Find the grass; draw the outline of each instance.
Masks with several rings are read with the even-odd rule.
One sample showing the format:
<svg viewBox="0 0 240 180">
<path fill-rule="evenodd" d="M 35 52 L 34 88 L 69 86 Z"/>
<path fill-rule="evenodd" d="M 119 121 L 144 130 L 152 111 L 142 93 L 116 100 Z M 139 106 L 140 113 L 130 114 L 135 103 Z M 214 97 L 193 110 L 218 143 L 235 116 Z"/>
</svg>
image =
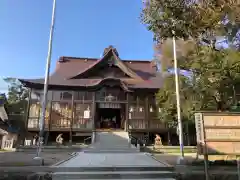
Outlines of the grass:
<svg viewBox="0 0 240 180">
<path fill-rule="evenodd" d="M 179 147 L 169 146 L 165 146 L 161 147 L 154 149 L 152 147 L 148 147 L 144 150 L 151 153 L 155 156 L 158 156 L 158 154 L 164 156 L 180 156 L 181 154 L 180 149 Z M 221 160 L 228 161 L 236 160 L 237 158 L 237 156 L 235 155 L 209 155 L 208 157 L 209 161 L 217 161 Z M 196 159 L 197 155 L 197 150 L 195 147 L 191 147 L 185 146 L 184 148 L 184 152 L 185 156 L 191 159 Z M 202 155 L 198 155 L 198 159 L 201 160 L 205 159 L 204 158 L 204 156 Z"/>
<path fill-rule="evenodd" d="M 171 154 L 176 154 L 181 153 L 180 150 L 180 148 L 176 146 L 163 146 L 161 147 L 154 148 L 152 147 L 146 147 L 144 150 L 148 152 L 155 153 Z M 194 147 L 184 147 L 184 153 L 196 153 L 197 151 L 198 150 Z"/>
</svg>

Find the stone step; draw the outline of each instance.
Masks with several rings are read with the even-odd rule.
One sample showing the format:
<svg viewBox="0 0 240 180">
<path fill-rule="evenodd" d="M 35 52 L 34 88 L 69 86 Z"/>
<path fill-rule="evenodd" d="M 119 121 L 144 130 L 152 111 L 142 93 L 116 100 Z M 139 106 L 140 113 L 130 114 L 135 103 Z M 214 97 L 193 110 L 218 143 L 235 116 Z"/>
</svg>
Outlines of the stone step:
<svg viewBox="0 0 240 180">
<path fill-rule="evenodd" d="M 137 179 L 133 178 L 135 179 L 124 179 L 127 180 L 153 180 L 151 179 Z M 97 179 L 80 179 L 83 180 L 99 180 Z M 154 179 L 157 180 L 164 180 L 161 178 L 156 178 L 158 179 Z M 174 180 L 171 178 L 167 179 L 163 179 L 166 180 Z M 120 180 L 118 179 L 110 179 L 113 180 Z"/>
<path fill-rule="evenodd" d="M 116 131 L 111 132 L 97 132 L 96 137 L 96 143 L 92 145 L 96 148 L 94 149 L 129 149 L 133 148 L 129 145 L 129 141 L 128 132 L 120 131 Z"/>
<path fill-rule="evenodd" d="M 154 179 L 154 180 L 174 180 L 176 179 L 168 178 L 164 178 L 166 179 L 161 178 L 158 178 Z M 153 180 L 153 179 L 148 179 L 150 178 L 145 179 L 147 178 L 144 179 L 140 178 L 142 179 L 136 178 L 138 179 L 133 178 L 135 179 L 124 179 L 127 180 Z M 83 180 L 98 180 L 98 178 L 96 179 L 80 179 Z M 113 180 L 120 180 L 118 179 L 110 179 Z"/>
<path fill-rule="evenodd" d="M 82 151 L 85 153 L 135 153 L 139 151 L 133 150 L 128 150 L 114 149 L 116 150 L 112 149 L 102 149 L 100 150 L 96 149 L 88 150 L 90 149 Z"/>
<path fill-rule="evenodd" d="M 49 170 L 52 172 L 110 172 L 115 172 L 138 171 L 149 171 L 147 172 L 156 171 L 168 171 L 172 172 L 176 170 L 175 169 L 174 167 L 170 167 L 164 166 L 166 167 L 154 166 L 119 166 L 115 167 L 107 166 L 100 166 L 82 167 L 65 167 L 51 166 L 53 167 L 48 167 L 48 171 Z M 45 170 L 45 169 L 41 167 L 41 170 Z M 23 169 L 22 167 L 21 170 Z"/>
<path fill-rule="evenodd" d="M 54 173 L 52 177 L 53 180 L 65 180 L 84 179 L 161 179 L 174 180 L 176 176 L 176 173 L 171 172 L 167 171 L 124 171 L 120 172 L 112 171 L 107 171 L 103 172 L 99 171 L 100 172 L 62 172 Z"/>
<path fill-rule="evenodd" d="M 78 152 L 85 147 L 81 146 L 75 146 L 77 147 L 71 146 L 59 146 L 61 147 L 54 146 L 56 147 L 50 146 L 46 146 L 42 147 L 41 151 L 44 152 Z M 24 147 L 25 146 L 16 148 L 15 152 L 35 152 L 37 151 L 37 147 L 28 147 L 26 146 Z"/>
</svg>

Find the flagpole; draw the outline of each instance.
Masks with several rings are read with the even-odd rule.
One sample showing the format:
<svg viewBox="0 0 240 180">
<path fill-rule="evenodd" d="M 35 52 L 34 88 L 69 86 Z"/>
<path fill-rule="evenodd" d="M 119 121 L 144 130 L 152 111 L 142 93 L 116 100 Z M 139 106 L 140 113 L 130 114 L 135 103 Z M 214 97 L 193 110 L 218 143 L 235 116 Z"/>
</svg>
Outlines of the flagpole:
<svg viewBox="0 0 240 180">
<path fill-rule="evenodd" d="M 40 116 L 39 129 L 39 141 L 37 151 L 37 156 L 33 159 L 42 159 L 43 161 L 43 158 L 41 158 L 41 153 L 42 147 L 44 140 L 45 119 L 46 110 L 48 99 L 47 100 L 48 91 L 49 77 L 51 60 L 52 52 L 53 30 L 54 31 L 55 18 L 56 0 L 53 0 L 52 18 L 51 23 L 49 40 L 48 45 L 48 53 L 46 62 L 45 77 L 44 86 L 44 90 L 42 104 L 42 108 Z"/>
<path fill-rule="evenodd" d="M 175 33 L 173 30 L 173 49 L 174 63 L 174 67 L 175 81 L 176 93 L 177 109 L 177 115 L 178 127 L 179 141 L 181 156 L 178 161 L 178 165 L 179 164 L 184 160 L 184 153 L 183 136 L 183 130 L 181 116 L 180 98 L 179 86 L 179 82 L 178 69 L 177 62 L 176 45 Z"/>
</svg>

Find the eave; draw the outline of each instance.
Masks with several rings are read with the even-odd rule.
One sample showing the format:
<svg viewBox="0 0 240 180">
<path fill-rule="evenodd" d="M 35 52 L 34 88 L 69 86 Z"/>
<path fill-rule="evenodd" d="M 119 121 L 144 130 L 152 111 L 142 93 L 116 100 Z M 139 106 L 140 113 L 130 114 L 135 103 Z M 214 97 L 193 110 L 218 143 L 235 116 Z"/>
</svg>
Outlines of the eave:
<svg viewBox="0 0 240 180">
<path fill-rule="evenodd" d="M 64 90 L 68 89 L 77 90 L 81 89 L 82 90 L 95 90 L 100 88 L 105 84 L 111 81 L 120 86 L 123 90 L 127 92 L 131 92 L 131 91 L 126 83 L 120 79 L 114 78 L 103 78 L 105 79 L 100 79 L 90 85 L 72 84 L 53 84 L 49 83 L 48 88 L 49 90 L 53 89 Z M 44 83 L 43 79 L 27 80 L 23 79 L 19 79 L 20 82 L 25 86 L 29 88 L 38 89 L 43 89 L 44 85 Z M 72 80 L 66 80 L 70 82 Z M 41 81 L 43 82 L 40 82 Z"/>
</svg>

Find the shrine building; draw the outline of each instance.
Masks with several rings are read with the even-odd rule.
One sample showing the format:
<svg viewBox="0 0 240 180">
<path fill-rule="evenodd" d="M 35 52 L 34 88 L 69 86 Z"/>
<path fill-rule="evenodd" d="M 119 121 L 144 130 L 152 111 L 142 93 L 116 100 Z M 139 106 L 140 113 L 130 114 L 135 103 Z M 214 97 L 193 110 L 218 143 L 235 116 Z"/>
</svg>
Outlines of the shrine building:
<svg viewBox="0 0 240 180">
<path fill-rule="evenodd" d="M 59 133 L 63 133 L 64 140 L 70 143 L 77 143 L 90 136 L 93 131 L 127 131 L 137 137 L 153 136 L 157 133 L 166 133 L 167 129 L 163 123 L 159 120 L 158 115 L 161 109 L 156 106 L 155 95 L 163 83 L 163 78 L 151 61 L 129 60 L 122 60 L 114 47 L 110 46 L 104 50 L 104 52 L 101 58 L 87 58 L 65 57 L 60 57 L 56 65 L 55 71 L 50 75 L 49 80 L 46 114 L 45 119 L 45 143 L 49 143 L 54 142 L 56 137 Z M 22 84 L 30 90 L 29 106 L 27 113 L 28 114 L 26 126 L 29 133 L 35 134 L 39 132 L 39 123 L 44 84 L 44 78 L 38 79 L 18 79 Z"/>
</svg>

